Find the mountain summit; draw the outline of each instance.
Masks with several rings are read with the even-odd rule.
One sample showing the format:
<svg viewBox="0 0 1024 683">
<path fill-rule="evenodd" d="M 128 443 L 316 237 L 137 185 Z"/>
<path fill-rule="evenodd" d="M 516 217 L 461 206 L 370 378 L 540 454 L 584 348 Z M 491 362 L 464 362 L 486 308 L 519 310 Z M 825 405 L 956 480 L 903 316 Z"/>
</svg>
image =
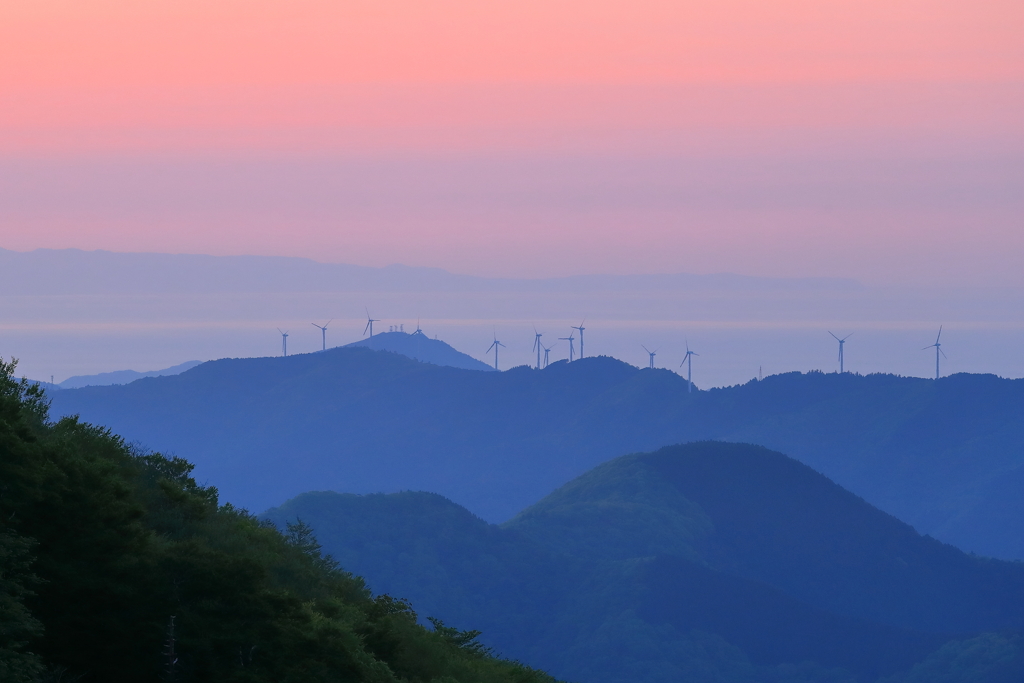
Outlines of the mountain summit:
<svg viewBox="0 0 1024 683">
<path fill-rule="evenodd" d="M 947 681 L 1016 682 L 1024 669 L 1020 637 L 1009 633 L 1024 628 L 1024 565 L 974 557 L 920 534 L 800 463 L 776 452 L 747 444 L 701 442 L 616 458 L 578 477 L 500 527 L 489 525 L 439 495 L 413 492 L 362 496 L 324 492 L 306 493 L 265 515 L 280 526 L 299 518 L 313 526 L 323 546 L 347 568 L 365 577 L 373 590 L 411 598 L 428 615 L 483 630 L 485 640 L 508 655 L 533 662 L 566 679 L 605 683 L 690 681 L 704 683 L 786 683 L 875 681 L 882 675 L 888 683 L 936 679 L 900 675 L 914 667 L 943 667 L 942 657 L 953 656 L 960 675 Z"/>
<path fill-rule="evenodd" d="M 412 333 L 401 331 L 392 331 L 379 333 L 365 339 L 345 345 L 343 348 L 363 347 L 379 351 L 387 351 L 397 353 L 419 361 L 435 365 L 474 370 L 494 371 L 493 367 L 457 350 L 443 341 L 427 337 L 420 329 Z"/>
<path fill-rule="evenodd" d="M 706 439 L 753 443 L 785 453 L 919 530 L 967 551 L 1008 559 L 1024 559 L 1024 380 L 961 374 L 934 380 L 882 375 L 791 373 L 732 387 L 688 393 L 686 379 L 666 369 L 642 369 L 605 356 L 553 363 L 542 371 L 522 366 L 503 372 L 483 372 L 414 361 L 401 355 L 357 346 L 283 358 L 227 359 L 205 363 L 177 376 L 141 379 L 128 385 L 64 390 L 53 394 L 54 414 L 77 415 L 154 448 L 189 455 L 201 477 L 218 482 L 225 499 L 258 512 L 314 488 L 364 493 L 427 489 L 448 497 L 490 522 L 504 521 L 573 478 L 618 455 Z M 411 334 L 381 338 L 414 343 Z"/>
</svg>

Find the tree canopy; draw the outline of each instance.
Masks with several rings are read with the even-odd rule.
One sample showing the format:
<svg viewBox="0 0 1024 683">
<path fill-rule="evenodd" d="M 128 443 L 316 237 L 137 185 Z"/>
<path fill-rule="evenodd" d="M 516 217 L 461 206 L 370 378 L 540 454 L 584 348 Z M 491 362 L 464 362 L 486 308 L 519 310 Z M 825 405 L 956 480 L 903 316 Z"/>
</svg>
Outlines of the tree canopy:
<svg viewBox="0 0 1024 683">
<path fill-rule="evenodd" d="M 361 578 L 350 575 L 321 550 L 309 527 L 299 521 L 281 532 L 246 511 L 218 503 L 217 489 L 196 483 L 189 461 L 142 450 L 104 429 L 70 417 L 50 422 L 46 396 L 38 387 L 14 379 L 15 362 L 0 361 L 0 680 L 10 683 L 69 680 L 135 683 L 139 681 L 293 682 L 374 681 L 540 682 L 554 679 L 518 663 L 494 657 L 476 639 L 477 631 L 462 631 L 435 621 L 435 629 L 423 627 L 409 602 L 386 595 L 373 596 Z"/>
</svg>

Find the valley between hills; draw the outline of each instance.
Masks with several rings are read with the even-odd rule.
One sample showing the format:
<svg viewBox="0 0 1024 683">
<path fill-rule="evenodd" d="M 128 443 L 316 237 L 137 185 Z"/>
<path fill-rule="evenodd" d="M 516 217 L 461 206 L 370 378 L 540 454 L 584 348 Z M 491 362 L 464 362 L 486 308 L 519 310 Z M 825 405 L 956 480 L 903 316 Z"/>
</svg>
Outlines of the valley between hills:
<svg viewBox="0 0 1024 683">
<path fill-rule="evenodd" d="M 516 681 L 759 683 L 1011 683 L 1024 677 L 1024 496 L 1024 381 L 960 374 L 934 381 L 884 375 L 793 373 L 706 391 L 665 370 L 640 369 L 606 356 L 498 372 L 475 369 L 441 341 L 404 347 L 414 335 L 385 333 L 376 342 L 281 358 L 226 359 L 124 384 L 46 391 L 3 368 L 4 528 L 0 543 L 7 569 L 0 582 L 10 640 L 0 657 L 6 681 L 34 681 L 68 674 L 112 681 L 152 679 L 270 681 Z"/>
</svg>

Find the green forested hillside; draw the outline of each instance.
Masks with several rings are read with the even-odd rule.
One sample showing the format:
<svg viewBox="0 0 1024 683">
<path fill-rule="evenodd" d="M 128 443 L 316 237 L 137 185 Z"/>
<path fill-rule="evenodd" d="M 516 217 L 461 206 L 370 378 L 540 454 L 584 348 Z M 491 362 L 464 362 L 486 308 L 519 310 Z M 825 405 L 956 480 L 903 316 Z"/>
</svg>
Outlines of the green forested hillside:
<svg viewBox="0 0 1024 683">
<path fill-rule="evenodd" d="M 383 595 L 373 597 L 365 584 L 324 555 L 307 526 L 293 523 L 282 533 L 242 510 L 218 505 L 216 489 L 196 485 L 188 461 L 134 449 L 109 431 L 71 419 L 49 423 L 45 398 L 38 390 L 12 380 L 13 364 L 0 364 L 0 682 L 13 683 L 40 681 L 124 682 L 177 681 L 304 683 L 322 681 L 509 682 L 552 681 L 548 676 L 518 664 L 494 658 L 475 640 L 476 634 L 436 622 L 433 629 L 421 626 L 409 603 Z"/>
<path fill-rule="evenodd" d="M 961 633 L 993 628 L 1024 628 L 1024 564 L 971 556 L 918 532 L 793 459 L 759 446 L 705 441 L 618 458 L 600 466 L 564 486 L 503 525 L 555 549 L 564 549 L 589 560 L 670 554 L 695 559 L 728 573 L 766 583 L 830 612 L 923 631 Z"/>
<path fill-rule="evenodd" d="M 565 679 L 606 683 L 821 681 L 920 681 L 944 666 L 948 683 L 1008 683 L 1024 677 L 1024 564 L 973 557 L 918 533 L 798 462 L 762 447 L 706 441 L 617 458 L 574 480 L 500 527 L 490 525 L 436 494 L 410 492 L 361 496 L 327 492 L 307 493 L 266 514 L 279 525 L 301 518 L 315 528 L 324 545 L 378 589 L 409 597 L 431 614 L 483 630 L 483 641 L 514 657 L 522 657 Z"/>
</svg>

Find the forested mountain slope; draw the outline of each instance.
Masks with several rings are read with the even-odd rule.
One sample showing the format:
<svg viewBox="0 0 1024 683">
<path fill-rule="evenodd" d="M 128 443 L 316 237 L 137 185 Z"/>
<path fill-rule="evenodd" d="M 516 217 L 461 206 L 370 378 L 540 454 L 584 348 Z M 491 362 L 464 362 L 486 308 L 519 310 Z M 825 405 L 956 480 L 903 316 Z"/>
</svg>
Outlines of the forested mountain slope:
<svg viewBox="0 0 1024 683">
<path fill-rule="evenodd" d="M 918 529 L 966 550 L 1004 558 L 1024 558 L 1024 381 L 961 374 L 936 381 L 885 375 L 787 374 L 733 387 L 688 393 L 685 380 L 671 371 L 642 369 L 605 357 L 555 363 L 542 371 L 523 367 L 499 373 L 434 366 L 395 354 L 356 347 L 285 358 L 228 359 L 207 363 L 177 376 L 141 380 L 126 386 L 86 388 L 55 393 L 53 406 L 57 414 L 79 414 L 154 448 L 186 454 L 196 461 L 198 477 L 221 483 L 225 499 L 258 511 L 307 490 L 324 489 L 361 493 L 409 489 L 437 491 L 489 521 L 502 521 L 593 466 L 621 454 L 694 440 L 717 439 L 757 443 L 785 452 Z"/>
<path fill-rule="evenodd" d="M 914 681 L 912 670 L 958 654 L 958 665 L 946 669 L 951 681 L 1011 681 L 1024 673 L 1024 651 L 1019 634 L 1024 627 L 1024 564 L 972 557 L 915 531 L 790 458 L 754 445 L 703 442 L 614 459 L 577 478 L 498 528 L 438 495 L 412 492 L 363 496 L 325 492 L 304 494 L 265 514 L 279 525 L 300 518 L 311 525 L 326 548 L 365 577 L 375 588 L 411 598 L 428 613 L 483 630 L 483 639 L 511 656 L 522 657 L 568 679 L 600 682 L 639 681 L 872 681 L 885 676 Z"/>
<path fill-rule="evenodd" d="M 59 681 L 138 683 L 163 681 L 226 683 L 461 682 L 551 683 L 549 677 L 524 666 L 490 657 L 471 633 L 438 623 L 433 630 L 419 625 L 409 604 L 386 596 L 373 597 L 361 579 L 352 576 L 323 554 L 306 525 L 291 525 L 283 533 L 232 506 L 218 506 L 217 489 L 200 486 L 191 478 L 189 462 L 131 448 L 107 430 L 70 419 L 49 423 L 44 399 L 38 388 L 11 380 L 12 365 L 0 361 L 0 681 L 7 683 L 49 683 Z"/>
</svg>

